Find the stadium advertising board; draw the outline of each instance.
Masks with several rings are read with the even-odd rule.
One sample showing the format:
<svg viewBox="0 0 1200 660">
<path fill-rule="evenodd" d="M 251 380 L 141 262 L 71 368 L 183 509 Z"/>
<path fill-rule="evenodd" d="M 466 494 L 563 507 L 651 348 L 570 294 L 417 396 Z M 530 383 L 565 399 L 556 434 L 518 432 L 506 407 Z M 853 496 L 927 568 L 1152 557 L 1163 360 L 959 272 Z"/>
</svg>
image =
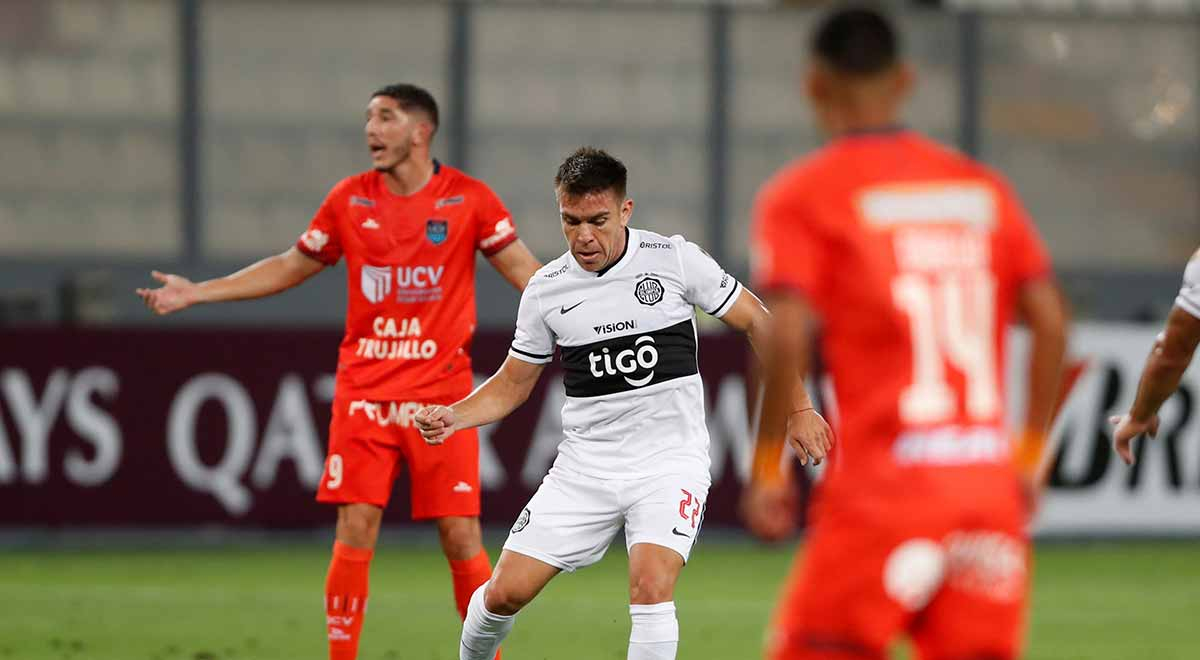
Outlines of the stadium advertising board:
<svg viewBox="0 0 1200 660">
<path fill-rule="evenodd" d="M 214 524 L 253 527 L 300 527 L 331 524 L 332 514 L 311 497 L 321 476 L 332 395 L 338 333 L 325 331 L 207 330 L 7 330 L 0 341 L 0 502 L 0 526 L 120 525 L 167 526 Z M 1128 470 L 1110 450 L 1107 417 L 1129 407 L 1154 330 L 1136 326 L 1081 325 L 1073 340 L 1073 351 L 1086 365 L 1059 417 L 1054 436 L 1061 449 L 1035 530 L 1044 534 L 1200 534 L 1200 431 L 1194 410 L 1200 379 L 1189 370 L 1181 390 L 1164 407 L 1160 439 L 1143 449 L 1139 464 Z M 481 468 L 485 522 L 506 525 L 515 519 L 553 460 L 560 437 L 559 414 L 563 401 L 562 374 L 552 365 L 530 398 L 512 417 L 481 431 Z M 711 524 L 736 525 L 736 496 L 748 473 L 752 446 L 747 426 L 746 345 L 740 336 L 702 336 L 701 373 L 707 387 L 713 480 L 706 520 Z M 492 371 L 503 358 L 510 336 L 505 332 L 483 332 L 473 346 L 479 377 Z M 407 481 L 400 480 L 386 521 L 407 520 Z M 1024 388 L 1020 368 L 1010 375 L 1010 395 L 1018 400 Z M 1017 337 L 1014 356 L 1024 353 L 1024 341 Z"/>
<path fill-rule="evenodd" d="M 339 333 L 330 331 L 182 330 L 7 331 L 0 342 L 0 495 L 0 525 L 32 526 L 95 525 L 180 526 L 214 523 L 254 527 L 296 527 L 331 524 L 332 512 L 312 499 L 323 469 Z M 481 479 L 486 523 L 512 524 L 556 456 L 563 394 L 561 370 L 551 364 L 528 402 L 503 422 L 481 429 Z M 751 455 L 743 372 L 747 348 L 741 337 L 721 336 L 705 339 L 702 375 L 709 393 L 714 485 L 708 519 L 734 523 L 738 486 L 748 473 Z M 492 372 L 504 358 L 511 334 L 485 331 L 473 343 L 477 381 Z M 409 505 L 406 478 L 394 490 L 387 522 L 407 521 Z"/>
</svg>

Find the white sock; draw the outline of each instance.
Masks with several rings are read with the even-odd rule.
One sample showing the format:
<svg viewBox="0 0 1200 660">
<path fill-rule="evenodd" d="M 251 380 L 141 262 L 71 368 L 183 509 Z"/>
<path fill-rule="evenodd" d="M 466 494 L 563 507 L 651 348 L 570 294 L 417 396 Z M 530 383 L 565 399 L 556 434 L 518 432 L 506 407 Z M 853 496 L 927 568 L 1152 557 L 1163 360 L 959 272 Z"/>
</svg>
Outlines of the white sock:
<svg viewBox="0 0 1200 660">
<path fill-rule="evenodd" d="M 484 592 L 489 583 L 485 582 L 472 595 L 464 622 L 460 643 L 459 660 L 493 660 L 498 648 L 511 629 L 516 615 L 504 616 L 489 612 L 484 605 Z"/>
<path fill-rule="evenodd" d="M 632 624 L 627 660 L 675 660 L 679 635 L 674 601 L 649 605 L 630 605 Z"/>
</svg>

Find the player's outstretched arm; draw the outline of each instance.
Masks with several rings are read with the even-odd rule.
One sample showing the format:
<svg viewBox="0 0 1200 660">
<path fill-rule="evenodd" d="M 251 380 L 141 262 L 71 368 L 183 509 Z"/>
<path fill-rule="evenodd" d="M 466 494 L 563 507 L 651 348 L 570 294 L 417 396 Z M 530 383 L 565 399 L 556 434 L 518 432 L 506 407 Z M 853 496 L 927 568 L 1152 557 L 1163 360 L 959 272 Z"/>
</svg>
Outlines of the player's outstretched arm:
<svg viewBox="0 0 1200 660">
<path fill-rule="evenodd" d="M 415 423 L 428 444 L 441 444 L 456 431 L 483 425 L 501 420 L 527 400 L 544 368 L 544 364 L 533 364 L 509 356 L 495 374 L 464 399 L 450 406 L 430 406 L 419 411 L 415 418 Z"/>
<path fill-rule="evenodd" d="M 519 291 L 523 291 L 530 278 L 542 265 L 522 241 L 518 239 L 498 252 L 487 258 L 492 266 L 511 284 Z"/>
<path fill-rule="evenodd" d="M 140 288 L 136 291 L 148 308 L 160 315 L 176 312 L 196 304 L 258 298 L 275 294 L 299 284 L 324 268 L 324 264 L 292 247 L 286 252 L 269 257 L 228 276 L 195 283 L 181 276 L 153 271 L 151 275 L 163 285 L 157 289 Z"/>
<path fill-rule="evenodd" d="M 1029 367 L 1029 385 L 1026 414 L 1016 458 L 1018 467 L 1031 490 L 1030 495 L 1035 495 L 1044 481 L 1047 465 L 1045 459 L 1046 437 L 1049 431 L 1060 388 L 1069 322 L 1060 292 L 1051 279 L 1040 279 L 1028 283 L 1021 289 L 1018 300 L 1019 312 L 1030 330 L 1032 338 Z"/>
<path fill-rule="evenodd" d="M 1132 441 L 1143 434 L 1156 435 L 1158 428 L 1158 411 L 1162 405 L 1178 387 L 1183 374 L 1190 363 L 1200 339 L 1200 320 L 1178 306 L 1172 309 L 1163 332 L 1159 334 L 1147 359 L 1140 379 L 1134 404 L 1126 414 L 1110 419 L 1115 426 L 1113 437 L 1115 450 L 1127 464 L 1132 464 L 1134 460 Z"/>
</svg>

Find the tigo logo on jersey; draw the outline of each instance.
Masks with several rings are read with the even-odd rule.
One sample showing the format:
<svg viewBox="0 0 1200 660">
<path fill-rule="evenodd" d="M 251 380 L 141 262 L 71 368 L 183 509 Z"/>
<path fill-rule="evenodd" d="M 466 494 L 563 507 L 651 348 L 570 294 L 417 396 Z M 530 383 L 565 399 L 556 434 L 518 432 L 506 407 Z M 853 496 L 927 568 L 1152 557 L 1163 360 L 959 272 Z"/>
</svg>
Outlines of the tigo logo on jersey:
<svg viewBox="0 0 1200 660">
<path fill-rule="evenodd" d="M 646 277 L 636 283 L 635 290 L 635 296 L 643 305 L 653 306 L 662 300 L 664 293 L 664 289 L 661 283 L 657 278 L 651 277 Z"/>
<path fill-rule="evenodd" d="M 391 267 L 379 267 L 364 265 L 361 270 L 360 287 L 365 298 L 370 302 L 376 304 L 384 301 L 392 289 Z"/>
<path fill-rule="evenodd" d="M 653 369 L 658 363 L 659 357 L 653 336 L 644 335 L 636 339 L 633 348 L 623 350 L 613 356 L 609 348 L 603 348 L 600 355 L 593 352 L 588 355 L 590 371 L 594 377 L 599 378 L 621 374 L 626 382 L 633 387 L 641 387 L 651 382 L 655 375 Z M 640 369 L 650 369 L 649 374 L 640 378 L 629 377 Z"/>
<path fill-rule="evenodd" d="M 588 344 L 560 347 L 564 371 L 564 385 L 568 397 L 592 397 L 621 393 L 663 382 L 697 374 L 695 325 L 688 319 L 672 326 L 638 334 L 625 334 Z M 633 329 L 642 323 L 630 320 L 599 324 L 591 328 L 598 334 L 605 335 L 610 329 L 618 331 Z"/>
<path fill-rule="evenodd" d="M 440 245 L 445 242 L 448 236 L 448 221 L 443 219 L 428 219 L 426 225 L 426 236 L 429 241 L 435 245 Z"/>
</svg>

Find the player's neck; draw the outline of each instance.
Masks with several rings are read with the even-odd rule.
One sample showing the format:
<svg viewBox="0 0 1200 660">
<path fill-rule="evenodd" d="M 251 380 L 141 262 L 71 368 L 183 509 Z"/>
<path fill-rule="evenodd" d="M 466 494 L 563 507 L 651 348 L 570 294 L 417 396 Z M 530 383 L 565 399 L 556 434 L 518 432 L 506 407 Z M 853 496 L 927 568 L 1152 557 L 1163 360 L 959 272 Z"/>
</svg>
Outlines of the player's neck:
<svg viewBox="0 0 1200 660">
<path fill-rule="evenodd" d="M 402 196 L 409 196 L 423 189 L 429 183 L 436 169 L 433 160 L 427 156 L 423 158 L 413 156 L 387 171 L 383 172 L 383 179 L 387 188 L 391 193 Z"/>
<path fill-rule="evenodd" d="M 846 113 L 836 118 L 830 127 L 831 133 L 834 138 L 858 134 L 892 132 L 901 126 L 893 113 L 882 113 L 866 111 L 861 113 Z"/>
<path fill-rule="evenodd" d="M 602 268 L 597 272 L 597 276 L 602 276 L 614 267 L 626 255 L 628 248 L 630 233 L 627 225 L 620 234 L 619 242 L 614 243 L 613 252 L 616 256 Z"/>
<path fill-rule="evenodd" d="M 837 100 L 826 115 L 828 132 L 835 138 L 856 134 L 885 132 L 894 129 L 900 125 L 896 102 L 878 95 L 863 92 L 858 94 L 848 94 L 843 98 Z"/>
</svg>

